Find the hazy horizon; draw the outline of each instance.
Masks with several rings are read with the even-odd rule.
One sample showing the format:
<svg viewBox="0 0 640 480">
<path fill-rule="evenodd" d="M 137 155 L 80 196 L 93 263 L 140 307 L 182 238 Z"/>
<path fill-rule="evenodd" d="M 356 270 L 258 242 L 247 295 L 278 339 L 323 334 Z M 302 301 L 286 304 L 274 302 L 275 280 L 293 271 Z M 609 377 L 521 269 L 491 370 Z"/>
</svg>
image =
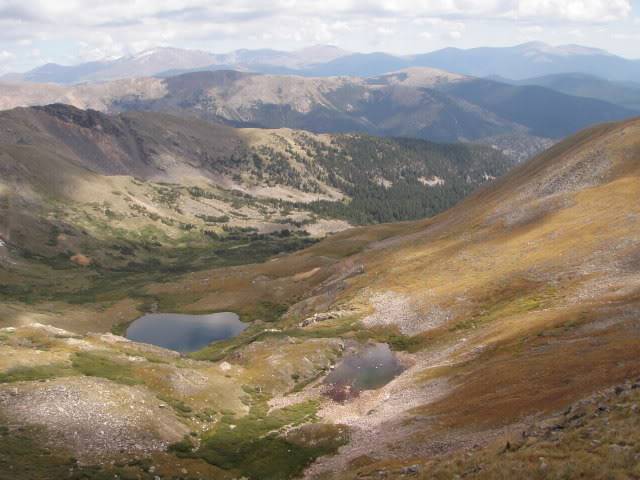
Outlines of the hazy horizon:
<svg viewBox="0 0 640 480">
<path fill-rule="evenodd" d="M 57 1 L 30 1 L 0 0 L 0 73 L 21 72 L 49 62 L 69 65 L 124 56 L 152 48 L 165 46 L 225 53 L 239 49 L 269 49 L 289 51 L 316 45 L 334 45 L 349 51 L 366 53 L 381 51 L 397 55 L 425 53 L 444 48 L 502 47 L 537 41 L 553 45 L 578 45 L 601 49 L 632 60 L 640 58 L 637 47 L 640 41 L 640 0 L 578 0 L 570 2 L 559 0 L 489 0 L 407 1 L 357 0 L 319 3 L 306 0 L 272 0 L 261 2 L 242 0 L 231 2 L 192 0 L 179 2 L 168 0 L 158 2 L 110 0 L 89 8 L 79 0 Z"/>
</svg>

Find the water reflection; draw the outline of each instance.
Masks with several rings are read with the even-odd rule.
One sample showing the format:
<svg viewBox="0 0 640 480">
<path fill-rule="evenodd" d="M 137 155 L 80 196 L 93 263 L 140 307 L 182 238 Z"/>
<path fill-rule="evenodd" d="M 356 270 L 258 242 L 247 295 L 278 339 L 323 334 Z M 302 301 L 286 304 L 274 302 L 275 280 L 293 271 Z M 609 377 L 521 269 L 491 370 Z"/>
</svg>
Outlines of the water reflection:
<svg viewBox="0 0 640 480">
<path fill-rule="evenodd" d="M 237 314 L 230 312 L 224 312 L 207 315 L 194 315 L 163 313 L 146 314 L 133 322 L 126 331 L 126 337 L 134 341 L 152 344 L 180 352 L 192 352 L 200 349 L 213 342 L 235 337 L 248 326 L 240 320 Z"/>
<path fill-rule="evenodd" d="M 404 368 L 387 344 L 368 344 L 357 351 L 346 355 L 324 381 L 327 386 L 326 394 L 336 401 L 343 401 L 356 396 L 362 391 L 376 389 L 382 387 L 402 372 Z"/>
</svg>

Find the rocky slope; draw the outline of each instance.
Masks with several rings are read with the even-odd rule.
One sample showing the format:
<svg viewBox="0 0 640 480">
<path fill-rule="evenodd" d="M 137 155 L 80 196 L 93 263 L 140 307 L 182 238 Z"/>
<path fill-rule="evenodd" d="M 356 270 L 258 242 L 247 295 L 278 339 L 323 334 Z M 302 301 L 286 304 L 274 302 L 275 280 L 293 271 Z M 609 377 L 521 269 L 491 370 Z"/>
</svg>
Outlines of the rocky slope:
<svg viewBox="0 0 640 480">
<path fill-rule="evenodd" d="M 490 442 L 515 428 L 522 421 L 555 412 L 598 390 L 639 376 L 640 368 L 634 354 L 640 343 L 637 325 L 638 266 L 634 260 L 640 239 L 637 221 L 640 215 L 633 201 L 639 190 L 640 121 L 597 127 L 568 139 L 442 215 L 419 224 L 345 232 L 307 251 L 302 258 L 334 251 L 360 251 L 330 267 L 330 278 L 317 277 L 316 288 L 289 309 L 288 318 L 305 318 L 318 311 L 351 311 L 351 316 L 320 322 L 306 328 L 315 335 L 330 335 L 347 330 L 362 337 L 373 335 L 412 353 L 413 366 L 386 386 L 343 405 L 329 404 L 319 412 L 322 419 L 349 424 L 353 439 L 337 456 L 322 460 L 307 473 L 312 476 L 387 460 L 422 458 Z M 222 272 L 192 275 L 178 286 L 155 286 L 150 291 L 156 295 L 167 296 L 178 287 L 199 295 L 187 309 L 236 308 L 249 290 L 239 282 L 234 283 L 232 300 L 222 303 L 198 284 L 205 275 L 215 285 Z M 252 294 L 276 302 L 286 301 L 286 296 L 266 291 Z M 296 261 L 292 258 L 278 267 L 294 274 Z M 246 283 L 256 272 L 246 270 L 238 274 Z M 287 280 L 279 276 L 278 284 L 286 291 Z"/>
</svg>

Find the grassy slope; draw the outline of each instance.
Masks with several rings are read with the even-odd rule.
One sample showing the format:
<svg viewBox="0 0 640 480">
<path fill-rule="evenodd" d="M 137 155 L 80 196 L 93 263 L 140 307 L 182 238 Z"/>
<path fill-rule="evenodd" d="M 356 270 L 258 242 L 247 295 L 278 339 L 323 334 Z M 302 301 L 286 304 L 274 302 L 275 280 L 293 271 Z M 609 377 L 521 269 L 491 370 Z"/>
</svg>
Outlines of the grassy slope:
<svg viewBox="0 0 640 480">
<path fill-rule="evenodd" d="M 474 444 L 485 445 L 498 435 L 529 421 L 533 423 L 600 389 L 640 376 L 636 353 L 640 345 L 636 316 L 640 289 L 640 209 L 634 200 L 639 196 L 640 121 L 593 128 L 562 143 L 445 213 L 427 221 L 360 228 L 340 233 L 308 249 L 261 264 L 207 270 L 186 275 L 171 283 L 157 283 L 145 288 L 145 293 L 183 311 L 235 310 L 271 323 L 255 323 L 246 335 L 204 351 L 194 357 L 231 363 L 238 381 L 278 397 L 317 376 L 335 357 L 340 340 L 374 338 L 393 341 L 396 348 L 407 350 L 412 367 L 385 388 L 344 407 L 323 403 L 315 414 L 329 423 L 342 418 L 366 436 L 355 435 L 337 457 L 321 460 L 314 473 L 326 469 L 340 472 L 376 469 L 390 460 L 395 468 L 416 457 L 424 458 Z M 437 465 L 438 472 L 465 472 L 475 460 L 502 468 L 490 450 L 480 450 L 470 461 Z M 349 315 L 300 330 L 295 324 L 314 311 L 345 310 Z M 523 462 L 532 469 L 539 451 L 549 452 L 548 446 L 540 443 L 513 455 L 505 472 Z M 367 438 L 376 438 L 364 467 L 358 463 L 358 452 Z M 282 319 L 269 317 L 268 312 L 278 305 L 291 306 Z M 312 368 L 301 372 L 295 370 L 313 352 Z M 377 328 L 367 316 L 382 310 Z M 559 448 L 569 453 L 573 448 L 569 440 Z"/>
<path fill-rule="evenodd" d="M 445 455 L 428 460 L 418 458 L 402 461 L 392 460 L 374 461 L 364 456 L 352 464 L 350 471 L 342 476 L 345 480 L 359 478 L 373 478 L 383 472 L 386 478 L 406 477 L 410 471 L 413 478 L 432 479 L 467 478 L 472 479 L 518 478 L 537 479 L 604 478 L 634 478 L 640 475 L 640 466 L 637 461 L 640 445 L 637 433 L 640 407 L 640 384 L 630 382 L 607 390 L 570 406 L 557 415 L 513 430 L 484 448 L 476 447 L 464 452 Z"/>
<path fill-rule="evenodd" d="M 18 479 L 54 479 L 65 469 L 77 478 L 113 478 L 114 474 L 130 475 L 124 478 L 154 479 L 154 473 L 174 478 L 185 468 L 193 475 L 209 478 L 233 478 L 233 474 L 246 474 L 254 478 L 286 478 L 298 472 L 319 455 L 332 453 L 345 441 L 346 433 L 341 427 L 328 424 L 316 425 L 317 402 L 309 401 L 269 411 L 267 404 L 271 390 L 286 391 L 295 386 L 288 363 L 295 360 L 297 374 L 303 378 L 314 377 L 335 357 L 338 350 L 335 340 L 319 340 L 304 344 L 273 339 L 254 346 L 249 355 L 260 356 L 265 368 L 249 363 L 232 365 L 186 359 L 166 350 L 119 340 L 109 335 L 79 336 L 38 324 L 0 332 L 0 437 L 0 463 Z M 95 429 L 101 429 L 111 421 L 121 426 L 116 435 L 135 442 L 119 452 L 95 447 L 95 442 L 78 440 L 74 435 L 98 435 Z M 140 431 L 146 438 L 156 436 L 170 445 L 167 453 L 135 449 L 140 440 Z M 82 413 L 69 420 L 66 413 L 78 399 L 82 399 Z M 45 419 L 32 421 L 23 419 L 31 407 L 35 412 L 48 411 Z M 168 425 L 189 436 L 185 440 L 166 430 Z M 101 388 L 101 394 L 94 399 L 92 389 Z M 274 350 L 280 351 L 279 357 L 271 355 Z M 65 447 L 61 447 L 60 438 L 65 438 Z M 145 398 L 132 400 L 134 394 Z M 117 438 L 108 438 L 114 445 Z M 255 476 L 261 470 L 265 476 Z"/>
<path fill-rule="evenodd" d="M 329 136 L 290 131 L 241 130 L 154 113 L 132 113 L 117 117 L 60 105 L 33 109 L 18 109 L 0 114 L 0 165 L 1 235 L 10 249 L 0 248 L 0 260 L 7 272 L 0 283 L 1 311 L 7 324 L 15 324 L 26 316 L 80 331 L 109 329 L 111 325 L 136 318 L 136 305 L 143 310 L 158 302 L 163 309 L 175 304 L 147 295 L 141 287 L 152 282 L 166 282 L 186 272 L 265 261 L 272 256 L 301 249 L 328 232 L 341 230 L 353 223 L 428 216 L 449 206 L 490 177 L 507 171 L 511 162 L 491 148 L 353 136 Z M 419 178 L 442 178 L 444 185 L 430 186 L 419 182 Z M 413 203 L 396 193 L 409 185 Z"/>
<path fill-rule="evenodd" d="M 401 344 L 411 346 L 419 365 L 438 353 L 446 355 L 445 368 L 429 368 L 428 364 L 410 371 L 403 379 L 409 389 L 426 392 L 437 381 L 446 381 L 448 387 L 441 399 L 429 399 L 403 413 L 421 433 L 414 435 L 411 441 L 428 445 L 436 431 L 458 432 L 461 438 L 470 433 L 497 430 L 531 415 L 550 413 L 602 387 L 640 375 L 640 366 L 635 359 L 640 339 L 632 312 L 638 307 L 639 208 L 633 200 L 640 194 L 638 158 L 640 150 L 640 122 L 633 121 L 591 129 L 562 143 L 446 213 L 425 222 L 346 232 L 294 256 L 236 272 L 235 281 L 220 283 L 213 294 L 198 286 L 198 279 L 227 274 L 215 271 L 194 275 L 180 284 L 151 287 L 150 291 L 170 295 L 184 288 L 203 293 L 202 298 L 184 308 L 202 309 L 211 306 L 238 306 L 241 298 L 297 298 L 294 275 L 315 268 L 316 263 L 299 264 L 312 261 L 317 253 L 336 253 L 335 248 L 350 256 L 330 265 L 330 281 L 322 267 L 301 289 L 308 297 L 290 309 L 290 319 L 299 318 L 315 309 L 350 308 L 359 319 L 375 310 L 375 294 L 388 293 L 403 300 L 400 311 L 387 311 L 390 329 L 403 326 L 394 324 L 406 310 L 415 312 L 414 323 L 426 322 Z M 276 279 L 282 293 L 250 290 L 251 278 L 259 272 Z M 354 265 L 363 265 L 357 276 L 347 274 Z M 326 330 L 340 328 L 340 320 L 325 325 Z"/>
<path fill-rule="evenodd" d="M 32 88 L 12 86 L 5 95 L 5 106 L 64 101 L 85 108 L 94 108 L 106 111 L 161 111 L 213 121 L 269 128 L 287 127 L 325 133 L 360 132 L 446 141 L 471 140 L 491 145 L 500 143 L 509 149 L 539 152 L 541 139 L 532 136 L 542 133 L 556 139 L 596 122 L 626 118 L 633 113 L 617 105 L 586 98 L 574 97 L 544 88 L 528 86 L 516 87 L 478 79 L 464 79 L 448 73 L 419 68 L 371 79 L 341 77 L 327 78 L 305 78 L 292 76 L 260 75 L 229 71 L 193 72 L 161 80 L 151 78 L 63 88 L 39 85 Z M 517 151 L 514 158 L 527 158 Z"/>
</svg>

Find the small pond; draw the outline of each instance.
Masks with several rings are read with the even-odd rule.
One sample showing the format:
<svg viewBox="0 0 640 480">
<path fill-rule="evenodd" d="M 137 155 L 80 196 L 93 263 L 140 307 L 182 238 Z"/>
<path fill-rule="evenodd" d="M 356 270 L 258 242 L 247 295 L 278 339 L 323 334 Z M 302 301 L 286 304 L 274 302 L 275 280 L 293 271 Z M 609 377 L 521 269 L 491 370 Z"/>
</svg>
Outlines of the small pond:
<svg viewBox="0 0 640 480">
<path fill-rule="evenodd" d="M 127 328 L 126 337 L 131 340 L 151 344 L 184 353 L 198 350 L 213 342 L 224 340 L 234 337 L 243 331 L 248 325 L 241 321 L 236 313 L 229 312 L 204 315 L 194 315 L 163 313 L 157 313 L 147 314 L 137 319 Z"/>
<path fill-rule="evenodd" d="M 368 344 L 351 353 L 347 353 L 330 374 L 325 378 L 324 383 L 328 386 L 327 394 L 336 401 L 343 401 L 356 396 L 362 391 L 376 389 L 382 387 L 402 372 L 404 368 L 387 344 Z"/>
</svg>

